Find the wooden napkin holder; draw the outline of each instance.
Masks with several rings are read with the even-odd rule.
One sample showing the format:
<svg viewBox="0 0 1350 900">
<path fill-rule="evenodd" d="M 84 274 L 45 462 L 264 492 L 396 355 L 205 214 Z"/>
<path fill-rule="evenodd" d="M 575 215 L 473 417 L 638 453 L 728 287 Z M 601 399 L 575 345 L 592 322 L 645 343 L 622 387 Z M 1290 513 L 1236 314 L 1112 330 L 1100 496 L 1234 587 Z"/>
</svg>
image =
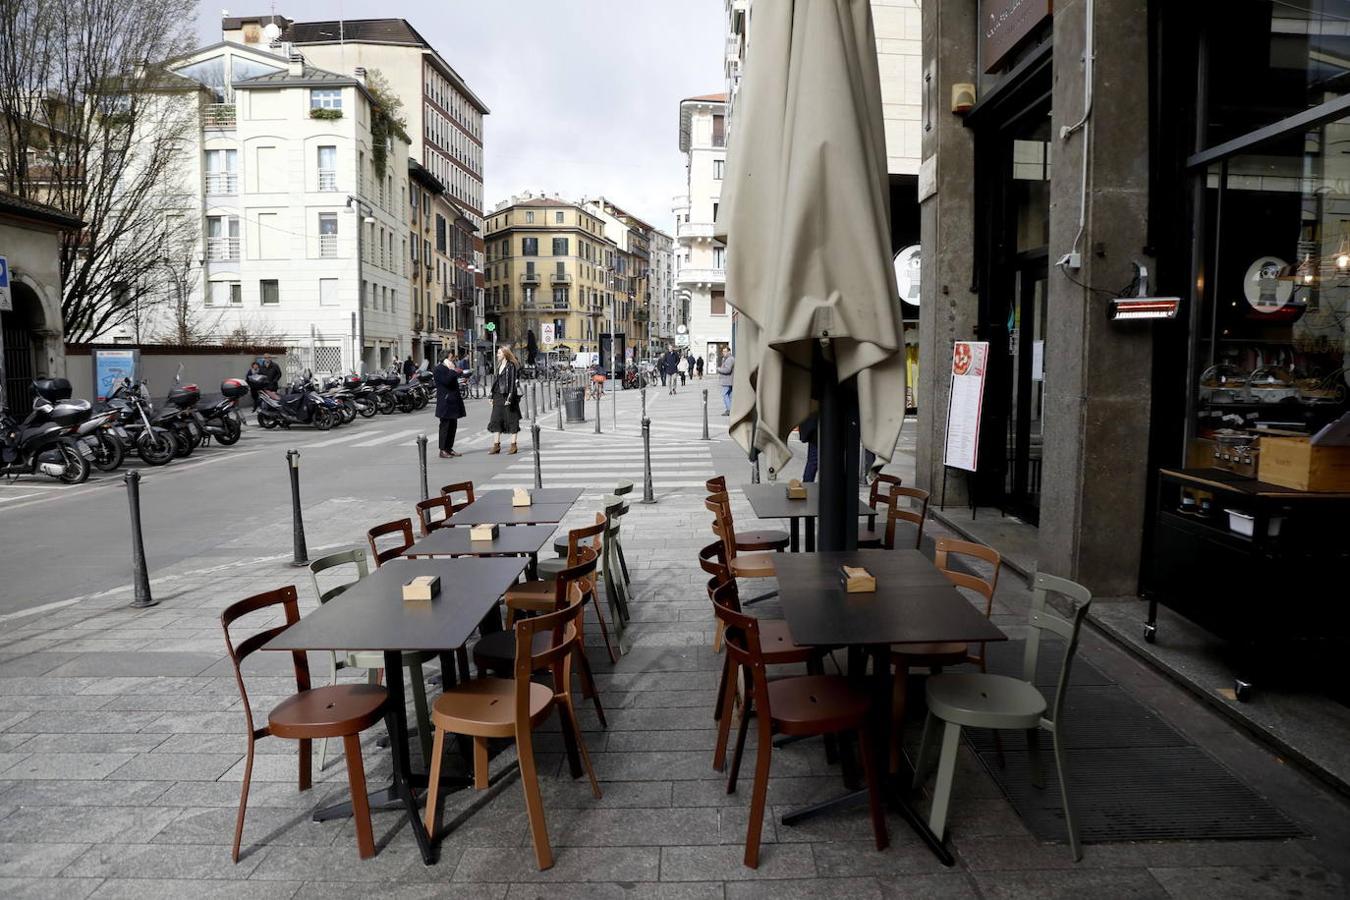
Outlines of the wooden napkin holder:
<svg viewBox="0 0 1350 900">
<path fill-rule="evenodd" d="M 405 601 L 420 602 L 430 602 L 440 590 L 440 577 L 436 575 L 425 575 L 415 577 L 409 581 L 404 583 L 402 587 L 402 596 Z"/>
<path fill-rule="evenodd" d="M 496 540 L 499 534 L 499 525 L 496 523 L 485 523 L 474 525 L 470 529 L 470 541 L 491 541 Z"/>
<path fill-rule="evenodd" d="M 800 479 L 792 479 L 787 484 L 786 491 L 786 495 L 789 500 L 807 499 L 807 491 Z"/>
<path fill-rule="evenodd" d="M 531 506 L 532 502 L 531 494 L 527 489 L 521 488 L 514 488 L 512 496 L 512 507 L 527 507 Z"/>
<path fill-rule="evenodd" d="M 841 577 L 846 593 L 872 593 L 876 591 L 876 578 L 863 567 L 841 566 Z"/>
</svg>

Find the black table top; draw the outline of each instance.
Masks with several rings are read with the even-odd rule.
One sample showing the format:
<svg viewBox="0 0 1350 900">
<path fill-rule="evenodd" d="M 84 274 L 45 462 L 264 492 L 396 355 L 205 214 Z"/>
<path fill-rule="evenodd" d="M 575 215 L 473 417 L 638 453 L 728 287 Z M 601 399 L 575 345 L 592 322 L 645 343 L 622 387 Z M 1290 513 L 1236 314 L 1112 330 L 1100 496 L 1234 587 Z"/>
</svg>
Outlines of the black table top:
<svg viewBox="0 0 1350 900">
<path fill-rule="evenodd" d="M 526 567 L 526 557 L 469 557 L 452 559 L 392 560 L 314 611 L 263 646 L 267 650 L 326 650 L 447 651 L 461 646 Z M 405 582 L 420 575 L 440 575 L 440 591 L 431 602 L 404 602 L 400 591 Z"/>
<path fill-rule="evenodd" d="M 818 516 L 818 485 L 814 483 L 805 483 L 807 498 L 791 500 L 787 498 L 787 482 L 775 482 L 773 483 L 749 484 L 741 485 L 746 497 L 758 518 L 813 518 Z M 857 502 L 859 516 L 866 516 L 875 513 L 860 498 Z"/>
<path fill-rule="evenodd" d="M 554 525 L 524 525 L 499 528 L 497 537 L 490 541 L 471 541 L 469 527 L 441 528 L 418 540 L 404 555 L 411 556 L 437 556 L 523 554 L 535 554 L 547 544 L 555 529 Z"/>
<path fill-rule="evenodd" d="M 572 503 L 535 503 L 526 507 L 512 507 L 509 502 L 480 504 L 476 502 L 454 514 L 452 520 L 455 526 L 467 526 L 476 524 L 493 523 L 505 525 L 556 525 L 571 511 Z"/>
<path fill-rule="evenodd" d="M 774 563 L 783 611 L 794 641 L 803 645 L 871 645 L 928 642 L 1004 641 L 1008 637 L 957 591 L 935 565 L 915 549 L 775 554 Z M 845 593 L 839 571 L 843 565 L 865 567 L 877 580 L 875 593 Z"/>
<path fill-rule="evenodd" d="M 582 494 L 582 488 L 539 488 L 530 490 L 533 502 L 537 504 L 573 504 L 579 500 Z M 487 505 L 500 505 L 510 506 L 513 495 L 513 490 L 498 489 L 485 491 L 481 494 L 476 496 L 475 503 Z"/>
</svg>

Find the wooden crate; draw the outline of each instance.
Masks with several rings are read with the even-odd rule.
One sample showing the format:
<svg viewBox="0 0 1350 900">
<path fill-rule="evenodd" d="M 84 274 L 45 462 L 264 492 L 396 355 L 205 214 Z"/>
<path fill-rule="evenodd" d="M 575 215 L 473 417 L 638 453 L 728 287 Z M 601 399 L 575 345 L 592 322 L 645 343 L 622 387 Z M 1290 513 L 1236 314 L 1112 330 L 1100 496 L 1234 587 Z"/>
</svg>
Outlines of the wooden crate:
<svg viewBox="0 0 1350 900">
<path fill-rule="evenodd" d="M 1267 435 L 1261 438 L 1258 477 L 1259 481 L 1293 489 L 1316 492 L 1350 492 L 1350 446 L 1311 446 L 1308 437 L 1288 437 Z"/>
</svg>

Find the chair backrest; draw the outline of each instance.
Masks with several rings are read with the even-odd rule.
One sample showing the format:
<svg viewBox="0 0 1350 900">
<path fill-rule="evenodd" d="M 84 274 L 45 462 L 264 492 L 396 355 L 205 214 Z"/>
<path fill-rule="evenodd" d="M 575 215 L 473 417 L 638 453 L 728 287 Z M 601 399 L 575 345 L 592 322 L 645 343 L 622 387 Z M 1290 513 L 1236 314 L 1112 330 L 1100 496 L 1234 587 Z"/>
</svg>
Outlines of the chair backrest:
<svg viewBox="0 0 1350 900">
<path fill-rule="evenodd" d="M 631 493 L 634 489 L 634 482 L 631 480 L 620 480 L 617 484 L 612 493 L 616 496 L 622 496 Z"/>
<path fill-rule="evenodd" d="M 709 495 L 713 494 L 726 493 L 727 489 L 727 485 L 725 476 L 719 475 L 710 479 L 705 482 L 705 489 Z"/>
<path fill-rule="evenodd" d="M 736 555 L 736 543 L 735 532 L 730 507 L 729 496 L 724 492 L 711 495 L 705 500 L 705 507 L 714 514 L 712 530 L 726 544 L 724 549 L 728 560 L 734 559 Z"/>
<path fill-rule="evenodd" d="M 231 604 L 221 614 L 221 622 L 229 657 L 232 663 L 249 731 L 254 737 L 261 736 L 254 726 L 251 708 L 241 669 L 244 660 L 268 641 L 299 621 L 298 598 L 294 585 L 257 594 Z M 272 608 L 281 606 L 284 623 L 252 634 L 236 644 L 230 633 L 231 624 L 251 613 Z M 311 686 L 307 655 L 302 651 L 293 651 L 292 655 L 297 687 L 297 691 L 308 691 Z"/>
<path fill-rule="evenodd" d="M 718 540 L 700 549 L 698 556 L 700 567 L 709 574 L 716 577 L 729 576 L 728 567 L 722 540 Z"/>
<path fill-rule="evenodd" d="M 582 604 L 579 593 L 561 608 L 552 612 L 517 620 L 514 626 L 516 646 L 514 669 L 514 695 L 517 726 L 529 727 L 531 675 L 546 668 L 551 670 L 554 695 L 559 696 L 570 691 L 572 659 L 581 640 L 581 627 Z M 551 637 L 546 646 L 540 647 L 535 643 L 536 634 L 550 633 Z"/>
<path fill-rule="evenodd" d="M 768 704 L 767 686 L 758 619 L 740 612 L 734 579 L 712 591 L 711 597 L 716 618 L 722 623 L 724 645 L 729 658 L 749 671 L 757 716 L 767 716 L 771 714 Z"/>
<path fill-rule="evenodd" d="M 367 533 L 371 554 L 374 559 L 376 568 L 380 567 L 383 563 L 401 556 L 413 545 L 414 541 L 411 518 L 403 518 L 373 527 Z M 383 551 L 378 549 L 378 539 L 393 534 L 400 535 L 400 544 L 390 547 Z"/>
<path fill-rule="evenodd" d="M 941 538 L 936 543 L 934 563 L 952 584 L 976 591 L 985 598 L 985 613 L 988 618 L 992 613 L 993 599 L 1001 569 L 1001 556 L 996 550 L 981 544 L 949 538 Z M 956 569 L 952 565 L 952 555 L 968 557 L 981 560 L 992 565 L 993 569 L 992 577 L 987 580 L 977 575 Z"/>
<path fill-rule="evenodd" d="M 902 481 L 899 477 L 878 472 L 870 486 L 868 504 L 869 508 L 874 510 L 881 506 L 887 506 L 891 491 L 895 488 L 901 486 Z"/>
<path fill-rule="evenodd" d="M 415 505 L 421 536 L 425 537 L 433 531 L 438 529 L 451 527 L 451 521 L 455 508 L 449 496 L 442 495 L 417 502 Z M 437 510 L 441 511 L 439 519 L 434 516 Z"/>
<path fill-rule="evenodd" d="M 451 513 L 457 512 L 473 503 L 475 499 L 473 481 L 466 481 L 444 485 L 441 489 L 441 495 L 451 501 Z"/>
<path fill-rule="evenodd" d="M 612 540 L 618 538 L 620 530 L 620 518 L 628 512 L 628 505 L 620 498 L 605 498 L 607 502 L 604 506 L 604 515 L 606 519 L 606 538 Z"/>
<path fill-rule="evenodd" d="M 606 525 L 606 519 L 603 513 L 596 513 L 596 524 L 569 530 L 568 535 L 568 552 L 567 563 L 568 567 L 578 565 L 581 561 L 579 550 L 584 547 L 590 547 L 599 553 L 601 536 L 605 531 Z"/>
<path fill-rule="evenodd" d="M 308 566 L 319 603 L 325 603 L 337 596 L 361 579 L 365 578 L 369 572 L 365 549 L 354 547 L 347 550 L 336 552 L 311 561 Z M 344 565 L 354 565 L 357 570 L 357 579 L 330 588 L 326 591 L 320 589 L 318 577 L 319 573 Z"/>
<path fill-rule="evenodd" d="M 580 592 L 583 601 L 591 598 L 595 587 L 598 556 L 596 548 L 582 545 L 576 549 L 577 563 L 566 567 L 557 573 L 555 583 L 555 610 L 561 609 L 571 601 L 571 594 L 574 587 Z"/>
<path fill-rule="evenodd" d="M 1051 631 L 1065 641 L 1064 653 L 1057 682 L 1050 720 L 1058 728 L 1067 690 L 1067 684 L 1083 621 L 1092 602 L 1092 594 L 1086 587 L 1066 579 L 1037 572 L 1034 578 L 1029 623 L 1031 627 L 1026 640 L 1023 669 L 1024 680 L 1034 684 L 1039 656 L 1041 632 Z M 1072 609 L 1067 619 L 1046 602 L 1051 592 L 1066 600 Z"/>
<path fill-rule="evenodd" d="M 890 491 L 887 503 L 887 521 L 883 547 L 894 550 L 895 542 L 896 524 L 900 521 L 910 522 L 916 526 L 915 549 L 920 548 L 922 541 L 922 537 L 930 493 L 922 489 L 893 486 Z M 899 504 L 902 498 L 918 501 L 918 508 Z"/>
</svg>

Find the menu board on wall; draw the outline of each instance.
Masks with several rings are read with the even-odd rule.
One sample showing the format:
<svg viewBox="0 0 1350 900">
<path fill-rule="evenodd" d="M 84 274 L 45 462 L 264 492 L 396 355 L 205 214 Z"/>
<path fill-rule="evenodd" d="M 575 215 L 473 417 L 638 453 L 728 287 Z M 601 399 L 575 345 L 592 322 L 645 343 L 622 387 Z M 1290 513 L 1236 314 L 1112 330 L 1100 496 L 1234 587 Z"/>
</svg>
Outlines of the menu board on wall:
<svg viewBox="0 0 1350 900">
<path fill-rule="evenodd" d="M 984 385 L 987 368 L 989 346 L 987 342 L 956 341 L 954 345 L 951 368 L 951 382 L 946 430 L 944 461 L 946 466 L 973 472 L 977 470 L 980 425 Z"/>
</svg>

